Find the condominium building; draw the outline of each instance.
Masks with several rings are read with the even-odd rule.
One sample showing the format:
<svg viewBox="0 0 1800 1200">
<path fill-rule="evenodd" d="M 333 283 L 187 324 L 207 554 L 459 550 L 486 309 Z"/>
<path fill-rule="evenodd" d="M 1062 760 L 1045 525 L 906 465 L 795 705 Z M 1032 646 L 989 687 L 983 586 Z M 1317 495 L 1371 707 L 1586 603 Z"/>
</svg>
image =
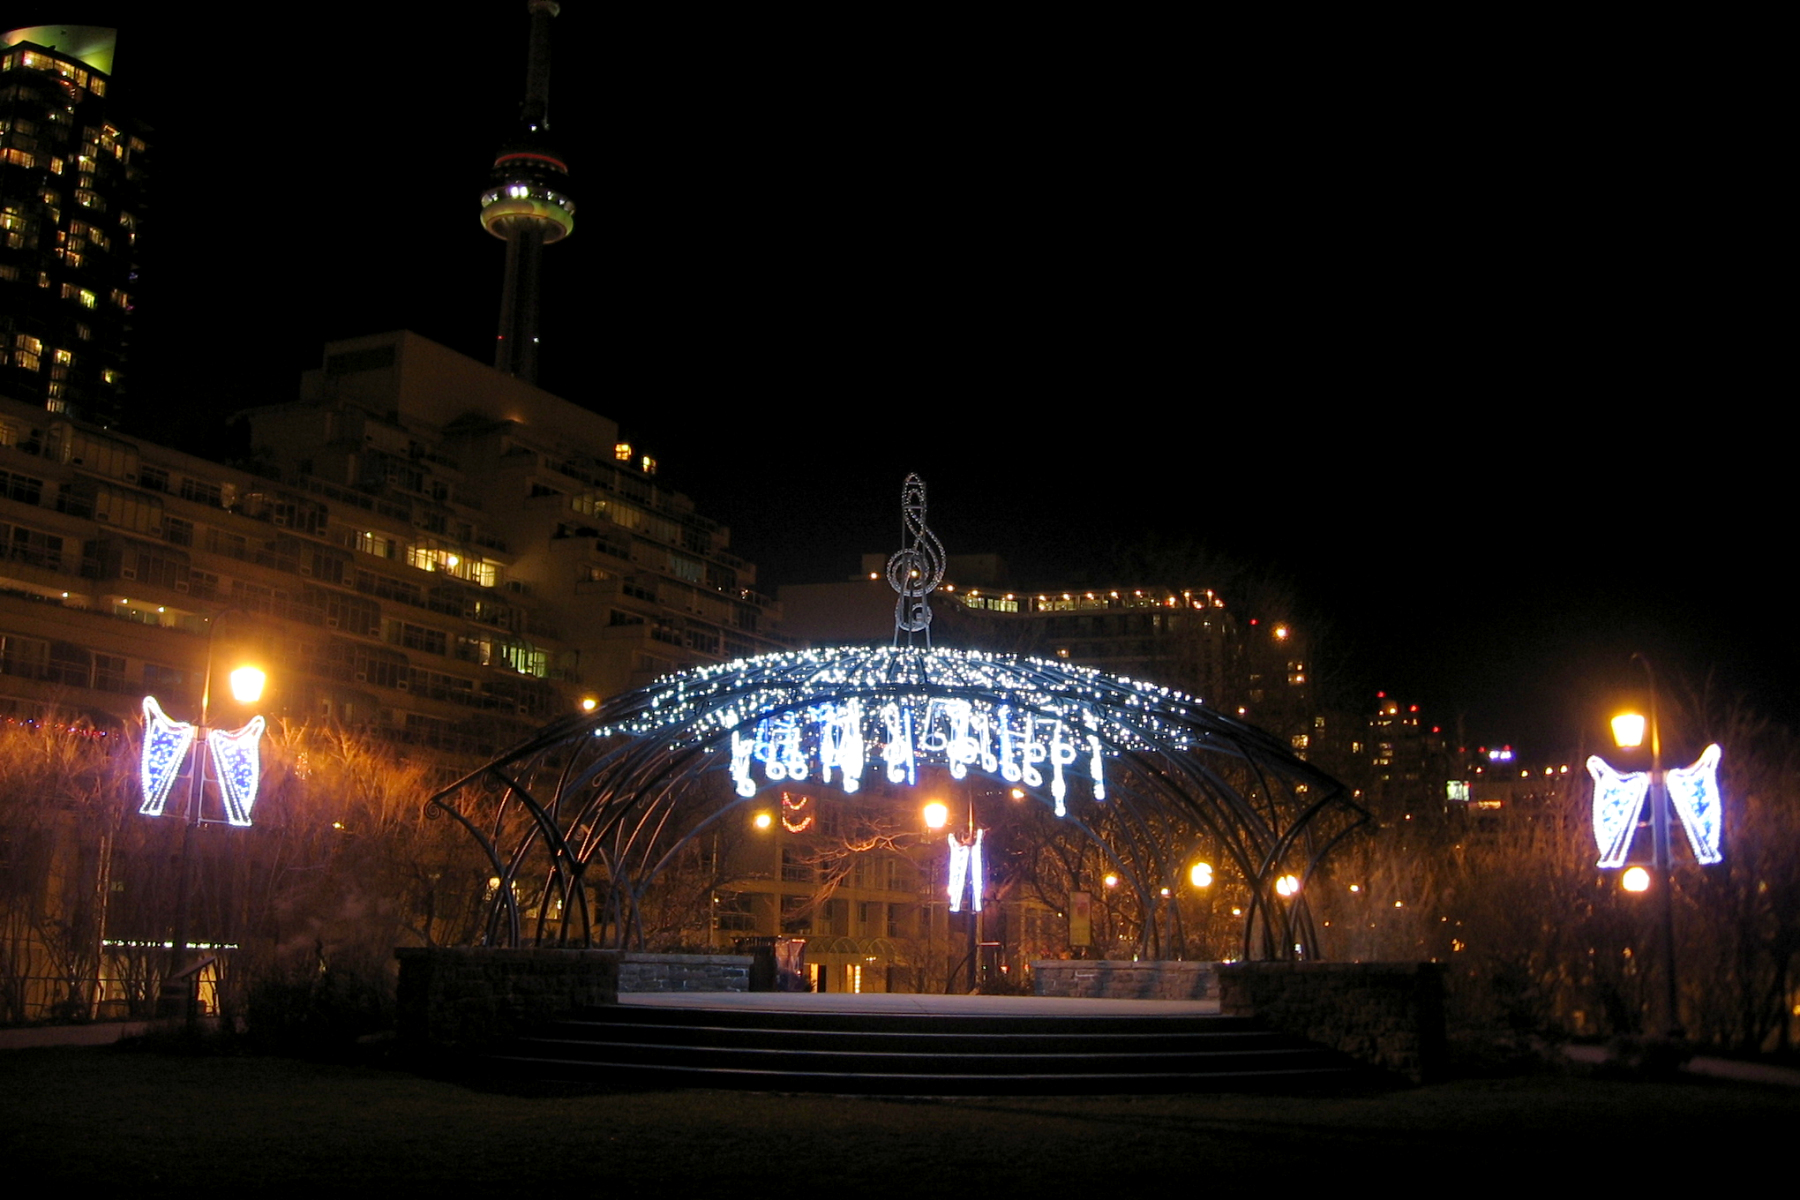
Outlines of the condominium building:
<svg viewBox="0 0 1800 1200">
<path fill-rule="evenodd" d="M 682 667 L 771 650 L 775 605 L 751 590 L 755 568 L 728 553 L 729 531 L 656 482 L 653 462 L 621 444 L 615 423 L 414 335 L 398 333 L 331 344 L 294 403 L 251 411 L 255 461 L 235 469 L 112 433 L 22 401 L 0 399 L 0 709 L 28 716 L 57 705 L 105 718 L 132 718 L 142 694 L 157 694 L 171 713 L 191 717 L 208 653 L 262 657 L 271 678 L 266 713 L 332 719 L 416 744 L 473 754 L 500 749 L 558 714 Z"/>
<path fill-rule="evenodd" d="M 126 349 L 136 292 L 136 238 L 144 207 L 144 162 L 147 151 L 142 129 L 118 111 L 108 95 L 114 48 L 113 30 L 78 26 L 45 26 L 0 33 L 0 393 L 56 413 L 68 413 L 105 426 L 118 421 L 126 379 Z"/>
</svg>

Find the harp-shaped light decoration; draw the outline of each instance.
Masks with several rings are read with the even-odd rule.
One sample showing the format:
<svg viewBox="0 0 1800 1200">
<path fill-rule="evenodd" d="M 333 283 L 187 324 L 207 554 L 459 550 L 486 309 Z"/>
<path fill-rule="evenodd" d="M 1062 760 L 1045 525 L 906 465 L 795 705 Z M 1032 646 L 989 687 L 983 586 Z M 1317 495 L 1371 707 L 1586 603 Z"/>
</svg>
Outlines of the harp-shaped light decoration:
<svg viewBox="0 0 1800 1200">
<path fill-rule="evenodd" d="M 259 715 L 236 731 L 213 730 L 208 733 L 208 748 L 212 755 L 218 780 L 220 794 L 228 822 L 235 826 L 249 826 L 260 783 L 260 765 L 259 742 L 265 727 L 264 718 Z"/>
<path fill-rule="evenodd" d="M 140 763 L 141 802 L 139 815 L 163 816 L 167 799 L 199 732 L 195 725 L 171 719 L 153 697 L 145 697 L 142 706 L 146 724 Z M 260 783 L 260 739 L 267 725 L 259 714 L 237 731 L 209 730 L 205 741 L 212 758 L 227 822 L 236 826 L 249 826 Z"/>
<path fill-rule="evenodd" d="M 141 751 L 140 772 L 142 802 L 139 811 L 140 815 L 161 816 L 169 794 L 196 736 L 196 726 L 176 721 L 166 715 L 154 697 L 146 695 L 142 704 L 145 721 L 145 732 Z"/>
<path fill-rule="evenodd" d="M 982 830 L 978 828 L 966 843 L 961 836 L 953 832 L 948 839 L 949 861 L 948 876 L 949 912 L 960 913 L 966 884 L 971 896 L 971 909 L 978 913 L 983 909 L 984 872 L 982 850 Z"/>
<path fill-rule="evenodd" d="M 1667 770 L 1664 776 L 1669 798 L 1679 815 L 1697 861 L 1703 865 L 1721 862 L 1722 801 L 1717 780 L 1717 771 L 1722 749 L 1715 743 L 1708 746 L 1692 766 Z"/>
<path fill-rule="evenodd" d="M 1721 754 L 1720 746 L 1713 744 L 1690 767 L 1670 769 L 1663 773 L 1669 799 L 1679 816 L 1697 861 L 1705 866 L 1722 861 L 1722 801 L 1717 782 L 1717 769 Z M 1623 867 L 1652 779 L 1645 771 L 1621 774 L 1596 755 L 1586 763 L 1594 782 L 1593 825 L 1600 856 L 1596 866 L 1603 868 Z"/>
</svg>

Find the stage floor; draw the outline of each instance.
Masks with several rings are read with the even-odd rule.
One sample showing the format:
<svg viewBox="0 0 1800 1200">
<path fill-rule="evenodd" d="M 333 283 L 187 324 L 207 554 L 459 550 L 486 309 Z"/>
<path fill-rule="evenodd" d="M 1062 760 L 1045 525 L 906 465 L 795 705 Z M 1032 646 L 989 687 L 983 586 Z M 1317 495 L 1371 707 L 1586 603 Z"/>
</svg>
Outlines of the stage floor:
<svg viewBox="0 0 1800 1200">
<path fill-rule="evenodd" d="M 1219 1015 L 1219 1002 L 966 995 L 937 995 L 898 993 L 667 992 L 621 994 L 620 1004 L 700 1009 L 833 1013 L 892 1013 L 918 1015 L 1053 1017 L 1113 1016 L 1146 1017 Z"/>
</svg>

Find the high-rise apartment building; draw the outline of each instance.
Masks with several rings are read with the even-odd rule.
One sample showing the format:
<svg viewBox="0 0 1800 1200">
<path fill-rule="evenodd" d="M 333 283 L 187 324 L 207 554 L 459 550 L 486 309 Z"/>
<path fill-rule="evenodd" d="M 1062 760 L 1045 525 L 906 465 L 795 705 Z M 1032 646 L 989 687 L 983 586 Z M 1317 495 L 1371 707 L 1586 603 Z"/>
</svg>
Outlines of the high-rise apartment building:
<svg viewBox="0 0 1800 1200">
<path fill-rule="evenodd" d="M 196 708 L 209 639 L 264 657 L 270 676 L 269 715 L 329 718 L 414 744 L 467 753 L 488 753 L 522 738 L 552 717 L 684 667 L 776 650 L 774 603 L 752 591 L 755 567 L 729 554 L 729 531 L 656 482 L 653 462 L 619 442 L 616 423 L 414 335 L 397 333 L 327 345 L 322 368 L 306 373 L 299 401 L 251 413 L 258 463 L 237 470 L 0 398 L 0 712 L 32 717 L 53 706 L 129 720 L 146 692 L 186 715 Z"/>
<path fill-rule="evenodd" d="M 115 43 L 113 30 L 74 26 L 20 28 L 0 36 L 0 393 L 104 426 L 117 422 L 127 381 L 125 359 L 135 290 L 135 244 L 143 202 L 144 139 L 107 98 Z"/>
</svg>

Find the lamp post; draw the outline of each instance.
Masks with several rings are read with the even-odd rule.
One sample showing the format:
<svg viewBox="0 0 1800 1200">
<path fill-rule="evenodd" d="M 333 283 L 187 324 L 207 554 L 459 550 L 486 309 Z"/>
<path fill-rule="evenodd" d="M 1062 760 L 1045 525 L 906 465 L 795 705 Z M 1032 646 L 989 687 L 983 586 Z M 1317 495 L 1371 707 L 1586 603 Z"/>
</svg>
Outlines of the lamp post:
<svg viewBox="0 0 1800 1200">
<path fill-rule="evenodd" d="M 1669 802 L 1661 755 L 1660 726 L 1653 666 L 1642 653 L 1633 653 L 1633 660 L 1643 665 L 1649 682 L 1649 718 L 1647 722 L 1651 756 L 1649 788 L 1653 842 L 1654 881 L 1660 893 L 1659 914 L 1662 935 L 1665 983 L 1665 1035 L 1672 1042 L 1686 1037 L 1678 1013 L 1677 964 L 1673 923 L 1672 871 L 1670 851 Z M 1616 745 L 1621 749 L 1642 747 L 1646 729 L 1645 718 L 1633 712 L 1616 716 L 1611 723 Z"/>
<path fill-rule="evenodd" d="M 1722 802 L 1717 781 L 1720 747 L 1710 744 L 1692 766 L 1664 771 L 1654 673 L 1649 660 L 1639 653 L 1632 658 L 1643 665 L 1649 680 L 1649 719 L 1634 713 L 1622 714 L 1611 721 L 1615 742 L 1622 748 L 1640 747 L 1647 732 L 1650 740 L 1651 771 L 1621 774 L 1595 755 L 1586 763 L 1595 785 L 1593 805 L 1595 838 L 1601 854 L 1598 867 L 1623 868 L 1646 796 L 1650 800 L 1653 837 L 1653 878 L 1637 867 L 1626 871 L 1625 889 L 1639 892 L 1653 885 L 1660 888 L 1659 910 L 1665 970 L 1665 1034 L 1671 1041 L 1685 1038 L 1678 1011 L 1678 973 L 1673 924 L 1671 811 L 1677 812 L 1697 862 L 1704 865 L 1722 861 Z"/>
<path fill-rule="evenodd" d="M 198 726 L 189 726 L 167 720 L 152 696 L 145 699 L 146 727 L 142 769 L 145 794 L 140 814 L 160 816 L 181 755 L 167 752 L 184 741 L 192 752 L 189 795 L 179 861 L 175 927 L 161 996 L 165 1006 L 178 1008 L 191 1030 L 197 1019 L 198 971 L 188 966 L 190 903 L 195 837 L 204 820 L 205 761 L 210 752 L 223 773 L 229 760 L 238 772 L 229 782 L 222 773 L 218 778 L 229 824 L 248 825 L 259 773 L 255 744 L 263 730 L 260 716 L 238 731 L 214 730 L 210 725 L 211 686 L 217 630 L 224 617 L 242 610 L 228 609 L 214 615 L 208 635 Z M 252 704 L 261 698 L 267 675 L 255 666 L 241 665 L 228 675 L 232 696 L 239 704 Z"/>
<path fill-rule="evenodd" d="M 961 835 L 949 828 L 949 808 L 942 801 L 932 801 L 924 806 L 922 812 L 928 833 L 947 830 L 946 842 L 949 852 L 948 885 L 948 911 L 954 914 L 960 910 L 965 883 L 970 897 L 970 909 L 965 914 L 968 993 L 976 994 L 981 986 L 980 951 L 989 945 L 981 936 L 985 872 L 982 850 L 982 830 L 977 826 L 973 787 L 966 792 L 967 832 Z"/>
<path fill-rule="evenodd" d="M 1204 913 L 1202 960 L 1211 952 L 1212 887 L 1214 880 L 1214 870 L 1209 861 L 1197 860 L 1189 866 L 1188 881 L 1192 888 L 1206 898 Z M 1187 934 L 1184 928 L 1180 945 L 1184 955 L 1187 949 Z"/>
</svg>

